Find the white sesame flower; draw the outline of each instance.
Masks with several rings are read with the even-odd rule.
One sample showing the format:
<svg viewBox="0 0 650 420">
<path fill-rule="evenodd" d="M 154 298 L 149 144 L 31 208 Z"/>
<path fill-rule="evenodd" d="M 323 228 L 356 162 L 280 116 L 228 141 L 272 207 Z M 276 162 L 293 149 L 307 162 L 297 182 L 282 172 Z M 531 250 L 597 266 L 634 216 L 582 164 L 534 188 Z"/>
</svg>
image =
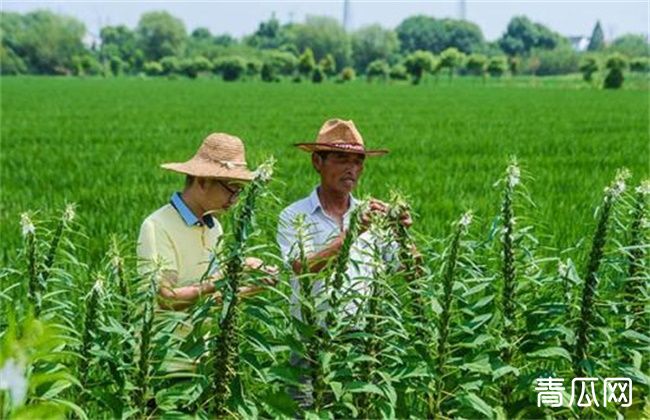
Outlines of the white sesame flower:
<svg viewBox="0 0 650 420">
<path fill-rule="evenodd" d="M 25 375 L 25 370 L 23 365 L 12 358 L 6 360 L 0 371 L 0 390 L 8 390 L 11 397 L 12 404 L 14 407 L 22 405 L 27 393 L 28 384 Z"/>
<path fill-rule="evenodd" d="M 98 276 L 92 288 L 92 292 L 96 292 L 96 293 L 100 294 L 103 292 L 104 288 L 104 280 L 102 276 Z"/>
<path fill-rule="evenodd" d="M 459 222 L 460 225 L 464 227 L 468 227 L 471 223 L 473 219 L 473 212 L 470 210 L 463 214 Z"/>
<path fill-rule="evenodd" d="M 116 268 L 121 266 L 122 264 L 122 258 L 118 255 L 114 255 L 111 260 L 111 265 Z"/>
<path fill-rule="evenodd" d="M 511 188 L 514 187 L 520 183 L 520 169 L 516 163 L 513 163 L 508 166 L 507 171 L 507 180 L 508 184 Z"/>
<path fill-rule="evenodd" d="M 626 188 L 626 180 L 632 176 L 629 170 L 625 168 L 618 170 L 614 180 L 610 186 L 605 189 L 605 192 L 612 198 L 617 198 L 622 195 Z"/>
<path fill-rule="evenodd" d="M 636 187 L 635 191 L 639 194 L 646 195 L 650 195 L 650 179 L 642 181 L 640 185 Z"/>
<path fill-rule="evenodd" d="M 76 216 L 76 205 L 75 203 L 71 203 L 66 205 L 63 215 L 63 220 L 66 224 L 67 223 L 71 222 Z"/>
<path fill-rule="evenodd" d="M 270 180 L 273 174 L 273 167 L 275 163 L 275 158 L 270 158 L 265 162 L 258 166 L 258 167 L 254 173 L 255 178 L 265 182 Z"/>
<path fill-rule="evenodd" d="M 21 221 L 22 237 L 26 237 L 30 235 L 34 235 L 35 231 L 35 227 L 33 223 L 29 214 L 27 213 L 22 213 L 21 216 Z"/>
<path fill-rule="evenodd" d="M 567 277 L 569 272 L 569 265 L 566 263 L 562 261 L 559 261 L 558 266 L 558 273 L 560 277 Z"/>
</svg>

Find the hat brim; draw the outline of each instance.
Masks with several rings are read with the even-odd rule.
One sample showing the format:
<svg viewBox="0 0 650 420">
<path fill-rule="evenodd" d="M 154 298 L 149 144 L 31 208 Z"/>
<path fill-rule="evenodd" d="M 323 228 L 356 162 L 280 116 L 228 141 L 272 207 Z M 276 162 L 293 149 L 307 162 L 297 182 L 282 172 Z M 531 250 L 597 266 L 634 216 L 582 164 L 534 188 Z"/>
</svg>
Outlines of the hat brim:
<svg viewBox="0 0 650 420">
<path fill-rule="evenodd" d="M 360 150 L 348 149 L 344 149 L 320 143 L 295 143 L 294 146 L 304 151 L 308 152 L 327 151 L 345 153 L 359 154 L 372 157 L 376 156 L 380 156 L 389 153 L 389 150 L 385 149 L 366 149 Z"/>
<path fill-rule="evenodd" d="M 229 168 L 215 163 L 209 162 L 194 161 L 190 160 L 190 161 L 179 163 L 166 163 L 161 165 L 162 168 L 179 173 L 198 177 L 224 179 L 227 180 L 250 181 L 254 178 L 254 174 L 246 168 L 237 166 Z"/>
</svg>

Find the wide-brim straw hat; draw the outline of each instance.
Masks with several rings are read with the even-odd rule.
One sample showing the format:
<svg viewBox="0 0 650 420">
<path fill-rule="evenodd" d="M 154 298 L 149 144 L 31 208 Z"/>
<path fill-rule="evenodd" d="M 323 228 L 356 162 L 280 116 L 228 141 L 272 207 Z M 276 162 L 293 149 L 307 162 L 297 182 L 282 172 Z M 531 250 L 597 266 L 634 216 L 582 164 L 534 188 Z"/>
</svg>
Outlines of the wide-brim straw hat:
<svg viewBox="0 0 650 420">
<path fill-rule="evenodd" d="M 245 149 L 242 140 L 237 137 L 223 133 L 212 133 L 205 138 L 197 152 L 190 160 L 180 163 L 166 163 L 161 165 L 162 168 L 180 173 L 198 177 L 205 177 L 230 180 L 249 181 L 254 178 L 253 172 L 248 169 L 245 157 Z"/>
<path fill-rule="evenodd" d="M 386 149 L 366 149 L 362 137 L 354 124 L 352 120 L 330 119 L 324 123 L 319 131 L 316 142 L 293 144 L 302 150 L 309 152 L 327 151 L 362 154 L 368 156 L 379 156 L 390 152 Z"/>
</svg>

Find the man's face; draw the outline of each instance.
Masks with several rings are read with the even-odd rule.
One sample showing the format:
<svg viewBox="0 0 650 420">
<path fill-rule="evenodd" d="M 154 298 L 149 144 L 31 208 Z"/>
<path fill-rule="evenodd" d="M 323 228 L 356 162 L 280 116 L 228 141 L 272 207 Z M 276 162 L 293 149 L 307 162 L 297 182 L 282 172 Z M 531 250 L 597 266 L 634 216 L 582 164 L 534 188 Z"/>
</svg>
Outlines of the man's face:
<svg viewBox="0 0 650 420">
<path fill-rule="evenodd" d="M 227 209 L 236 203 L 242 185 L 234 181 L 211 179 L 207 179 L 197 179 L 196 182 L 202 206 L 206 212 L 210 211 L 214 211 Z"/>
<path fill-rule="evenodd" d="M 312 154 L 312 163 L 321 176 L 321 185 L 329 189 L 344 193 L 349 193 L 355 188 L 363 170 L 365 156 L 360 154 L 335 152 L 328 152 L 325 158 L 323 158 L 317 154 Z"/>
</svg>

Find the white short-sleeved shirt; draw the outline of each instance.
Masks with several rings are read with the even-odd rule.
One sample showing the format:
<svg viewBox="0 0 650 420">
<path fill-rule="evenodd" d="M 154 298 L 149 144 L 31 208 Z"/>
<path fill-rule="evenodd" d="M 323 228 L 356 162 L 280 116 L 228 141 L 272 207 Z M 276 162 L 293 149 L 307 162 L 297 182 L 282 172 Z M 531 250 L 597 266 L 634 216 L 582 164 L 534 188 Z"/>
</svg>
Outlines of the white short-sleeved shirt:
<svg viewBox="0 0 650 420">
<path fill-rule="evenodd" d="M 344 229 L 349 229 L 350 215 L 360 203 L 350 194 L 350 205 L 343 217 L 343 226 L 339 226 L 337 222 L 324 211 L 319 199 L 317 186 L 309 196 L 293 203 L 282 211 L 280 215 L 277 235 L 277 239 L 284 261 L 290 265 L 299 255 L 295 219 L 304 214 L 304 233 L 303 244 L 305 255 L 321 251 Z M 373 239 L 369 232 L 364 232 L 355 242 L 351 250 L 350 259 L 357 264 L 349 264 L 347 272 L 347 281 L 342 292 L 349 291 L 364 295 L 370 292 L 368 278 L 372 276 L 373 271 L 370 262 L 369 250 Z M 300 285 L 298 279 L 294 277 L 292 281 L 292 314 L 300 319 L 299 299 Z M 359 309 L 359 301 L 349 301 L 343 309 L 350 315 L 354 315 Z M 313 282 L 311 294 L 317 295 L 323 292 L 324 281 L 320 279 Z M 393 258 L 389 254 L 386 258 Z"/>
</svg>

